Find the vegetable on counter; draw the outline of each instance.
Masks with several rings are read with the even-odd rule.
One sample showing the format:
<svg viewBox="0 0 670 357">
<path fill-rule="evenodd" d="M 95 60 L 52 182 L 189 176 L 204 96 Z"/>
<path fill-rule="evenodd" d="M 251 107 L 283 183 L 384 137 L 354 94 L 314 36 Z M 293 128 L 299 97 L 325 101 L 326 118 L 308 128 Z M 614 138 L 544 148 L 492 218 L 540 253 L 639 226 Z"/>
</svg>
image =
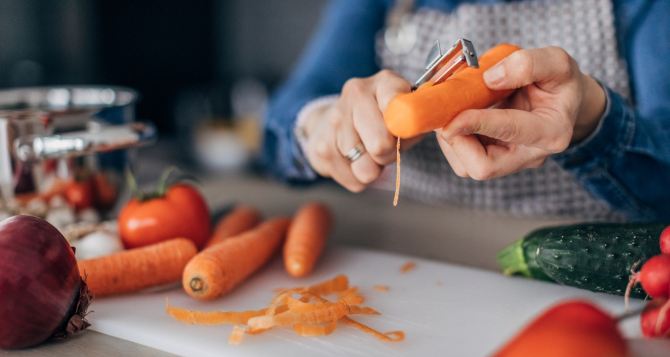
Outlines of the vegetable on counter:
<svg viewBox="0 0 670 357">
<path fill-rule="evenodd" d="M 229 238 L 236 236 L 257 226 L 262 221 L 262 214 L 255 208 L 247 206 L 237 206 L 228 214 L 221 219 L 216 226 L 211 238 L 207 243 L 206 248 L 226 240 Z"/>
<path fill-rule="evenodd" d="M 305 205 L 301 207 L 295 216 L 289 229 L 283 251 L 284 265 L 287 272 L 294 277 L 304 277 L 310 274 L 323 251 L 330 231 L 332 227 L 332 214 L 326 205 L 314 202 Z"/>
<path fill-rule="evenodd" d="M 670 293 L 670 255 L 661 254 L 648 259 L 643 265 L 638 273 L 633 273 L 631 277 L 625 293 L 626 301 L 626 306 L 628 305 L 627 300 L 630 290 L 639 282 L 642 286 L 645 293 L 653 298 L 668 298 Z"/>
<path fill-rule="evenodd" d="M 34 216 L 17 215 L 0 222 L 0 317 L 0 348 L 7 349 L 25 348 L 39 344 L 50 338 L 55 339 L 65 338 L 90 326 L 85 318 L 90 299 L 86 283 L 81 280 L 73 250 L 60 232 L 47 222 Z"/>
<path fill-rule="evenodd" d="M 574 300 L 560 303 L 548 309 L 537 317 L 498 351 L 492 356 L 500 357 L 624 357 L 629 355 L 627 344 L 617 326 L 617 320 L 596 306 L 586 301 Z"/>
<path fill-rule="evenodd" d="M 229 343 L 236 345 L 242 342 L 244 334 L 259 334 L 276 327 L 290 327 L 300 336 L 321 336 L 331 334 L 336 328 L 339 321 L 387 342 L 403 341 L 405 336 L 403 331 L 380 332 L 349 317 L 353 314 L 370 315 L 381 315 L 378 311 L 369 307 L 361 306 L 364 300 L 355 287 L 349 287 L 348 278 L 342 274 L 336 277 L 308 287 L 300 287 L 280 290 L 275 296 L 268 307 L 259 310 L 241 311 L 219 311 L 205 312 L 188 310 L 171 306 L 166 306 L 166 312 L 175 319 L 184 323 L 205 325 L 226 324 L 235 324 L 229 338 Z M 338 294 L 338 300 L 334 301 L 327 300 L 323 295 Z"/>
<path fill-rule="evenodd" d="M 188 263 L 183 272 L 182 284 L 185 291 L 191 296 L 197 299 L 206 300 L 214 299 L 231 291 L 248 277 L 264 265 L 279 248 L 285 237 L 291 220 L 287 218 L 275 218 L 266 221 L 253 229 L 208 248 L 199 253 Z"/>
<path fill-rule="evenodd" d="M 93 187 L 91 181 L 87 180 L 80 181 L 78 180 L 72 180 L 67 187 L 64 192 L 64 196 L 67 201 L 75 210 L 79 211 L 93 206 L 94 202 L 94 194 Z"/>
<path fill-rule="evenodd" d="M 663 337 L 670 338 L 670 305 L 666 304 L 670 300 L 662 299 L 656 299 L 648 302 L 640 317 L 640 324 L 642 332 L 645 337 L 654 338 Z"/>
<path fill-rule="evenodd" d="M 631 269 L 637 264 L 642 263 L 659 253 L 659 235 L 665 226 L 661 224 L 651 223 L 594 223 L 552 227 L 536 230 L 499 252 L 498 260 L 503 272 L 508 275 L 520 275 L 599 292 L 623 295 L 629 280 Z M 637 286 L 632 292 L 632 296 L 643 298 L 646 294 Z"/>
<path fill-rule="evenodd" d="M 79 270 L 82 276 L 86 281 L 94 297 L 98 297 L 139 291 L 146 288 L 178 282 L 188 261 L 196 255 L 197 249 L 191 240 L 183 238 L 177 238 L 148 246 L 127 250 L 103 257 L 79 261 Z"/>
<path fill-rule="evenodd" d="M 661 253 L 666 254 L 670 254 L 670 226 L 667 226 L 661 233 L 660 238 L 659 240 Z"/>
<path fill-rule="evenodd" d="M 194 242 L 198 248 L 202 248 L 210 236 L 210 216 L 208 206 L 198 190 L 189 184 L 179 183 L 172 185 L 168 188 L 168 179 L 172 170 L 167 170 L 163 175 L 155 192 L 147 194 L 138 191 L 131 175 L 129 179 L 130 185 L 134 192 L 134 197 L 121 210 L 118 218 L 119 232 L 126 248 L 142 247 L 178 237 L 186 238 Z"/>
</svg>

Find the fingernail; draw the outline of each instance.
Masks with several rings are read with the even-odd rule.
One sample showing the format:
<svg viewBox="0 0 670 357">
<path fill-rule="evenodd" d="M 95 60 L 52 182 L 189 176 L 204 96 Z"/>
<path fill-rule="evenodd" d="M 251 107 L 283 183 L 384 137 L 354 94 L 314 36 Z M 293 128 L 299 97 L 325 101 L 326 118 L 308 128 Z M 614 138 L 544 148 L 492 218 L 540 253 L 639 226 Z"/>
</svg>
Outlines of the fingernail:
<svg viewBox="0 0 670 357">
<path fill-rule="evenodd" d="M 484 79 L 487 84 L 492 85 L 499 84 L 504 79 L 505 75 L 505 69 L 503 65 L 499 63 L 493 67 L 487 70 L 483 75 Z"/>
</svg>

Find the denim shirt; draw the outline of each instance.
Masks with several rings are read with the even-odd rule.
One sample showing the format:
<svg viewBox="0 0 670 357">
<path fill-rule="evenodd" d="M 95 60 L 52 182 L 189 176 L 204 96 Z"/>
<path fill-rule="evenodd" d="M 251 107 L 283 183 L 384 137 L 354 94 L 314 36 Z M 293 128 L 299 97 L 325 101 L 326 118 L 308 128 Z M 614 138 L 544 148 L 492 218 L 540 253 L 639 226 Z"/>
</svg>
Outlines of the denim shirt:
<svg viewBox="0 0 670 357">
<path fill-rule="evenodd" d="M 586 139 L 551 158 L 577 177 L 579 182 L 595 196 L 605 200 L 612 208 L 626 213 L 630 220 L 670 220 L 670 0 L 613 0 L 620 55 L 627 61 L 634 103 L 629 103 L 612 90 L 607 89 L 607 108 L 596 130 Z M 353 77 L 364 77 L 372 75 L 380 69 L 376 63 L 375 36 L 383 28 L 386 14 L 392 4 L 392 0 L 333 0 L 325 11 L 320 27 L 288 80 L 277 92 L 271 101 L 264 125 L 263 164 L 273 176 L 290 183 L 306 183 L 318 180 L 318 175 L 312 170 L 297 143 L 293 130 L 297 114 L 304 105 L 319 97 L 339 93 L 345 81 Z M 462 2 L 495 3 L 496 0 L 463 1 L 453 0 L 418 0 L 416 6 L 451 11 Z"/>
</svg>

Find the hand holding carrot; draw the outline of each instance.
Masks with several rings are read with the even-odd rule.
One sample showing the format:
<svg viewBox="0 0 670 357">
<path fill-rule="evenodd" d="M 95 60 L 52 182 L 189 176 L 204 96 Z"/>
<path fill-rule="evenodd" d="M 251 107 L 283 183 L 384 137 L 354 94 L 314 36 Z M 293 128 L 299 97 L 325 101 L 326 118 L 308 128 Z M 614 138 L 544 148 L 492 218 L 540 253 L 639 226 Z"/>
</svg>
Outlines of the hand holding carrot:
<svg viewBox="0 0 670 357">
<path fill-rule="evenodd" d="M 383 70 L 371 77 L 351 79 L 345 83 L 338 99 L 333 103 L 311 111 L 306 115 L 303 124 L 299 123 L 299 128 L 306 138 L 303 144 L 303 150 L 313 169 L 322 176 L 332 178 L 350 191 L 359 192 L 379 177 L 384 166 L 394 161 L 396 140 L 386 128 L 382 114 L 391 99 L 398 94 L 410 92 L 410 83 L 391 71 Z M 403 149 L 408 148 L 412 143 L 404 143 Z"/>
<path fill-rule="evenodd" d="M 605 92 L 594 79 L 582 73 L 574 59 L 561 48 L 549 47 L 517 51 L 484 73 L 484 81 L 489 88 L 495 90 L 517 90 L 514 94 L 494 109 L 465 110 L 441 130 L 437 130 L 437 138 L 444 155 L 458 176 L 484 180 L 506 175 L 528 168 L 538 167 L 551 155 L 565 150 L 571 142 L 577 142 L 588 136 L 595 128 L 605 108 L 606 101 Z"/>
</svg>

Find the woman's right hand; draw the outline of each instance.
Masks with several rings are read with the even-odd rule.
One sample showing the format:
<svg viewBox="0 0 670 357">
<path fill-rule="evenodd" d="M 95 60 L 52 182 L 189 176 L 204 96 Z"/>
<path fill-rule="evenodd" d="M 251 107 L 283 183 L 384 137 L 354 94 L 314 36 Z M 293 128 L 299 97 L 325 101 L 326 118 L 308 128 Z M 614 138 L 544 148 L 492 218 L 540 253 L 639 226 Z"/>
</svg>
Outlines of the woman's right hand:
<svg viewBox="0 0 670 357">
<path fill-rule="evenodd" d="M 345 84 L 337 101 L 329 106 L 312 112 L 306 117 L 301 129 L 306 136 L 306 141 L 303 145 L 303 150 L 313 169 L 322 176 L 330 177 L 352 192 L 360 192 L 379 177 L 384 166 L 394 161 L 396 140 L 386 129 L 382 114 L 391 99 L 401 93 L 408 93 L 411 89 L 411 84 L 398 75 L 388 70 L 383 70 L 371 77 L 350 79 Z M 357 148 L 362 154 L 354 156 Z"/>
</svg>

